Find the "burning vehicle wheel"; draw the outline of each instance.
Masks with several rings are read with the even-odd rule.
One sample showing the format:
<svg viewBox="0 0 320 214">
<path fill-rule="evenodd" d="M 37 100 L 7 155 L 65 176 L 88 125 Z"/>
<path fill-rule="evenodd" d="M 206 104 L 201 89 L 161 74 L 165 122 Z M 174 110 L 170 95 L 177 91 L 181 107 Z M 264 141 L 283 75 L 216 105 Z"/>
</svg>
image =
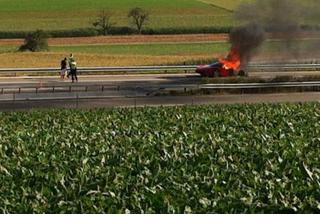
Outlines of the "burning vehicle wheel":
<svg viewBox="0 0 320 214">
<path fill-rule="evenodd" d="M 239 72 L 239 76 L 247 76 L 247 74 L 244 70 L 240 70 Z"/>
<path fill-rule="evenodd" d="M 234 70 L 232 69 L 228 69 L 227 71 L 229 76 L 233 76 L 234 74 Z"/>
</svg>

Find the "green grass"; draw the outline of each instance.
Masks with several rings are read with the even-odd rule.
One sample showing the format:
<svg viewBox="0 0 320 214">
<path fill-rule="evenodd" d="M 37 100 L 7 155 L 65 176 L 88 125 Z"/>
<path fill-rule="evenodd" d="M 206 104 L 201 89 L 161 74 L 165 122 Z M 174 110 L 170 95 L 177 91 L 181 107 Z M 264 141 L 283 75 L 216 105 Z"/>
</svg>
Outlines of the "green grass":
<svg viewBox="0 0 320 214">
<path fill-rule="evenodd" d="M 245 3 L 254 0 L 199 0 L 199 1 L 213 5 L 218 7 L 227 9 L 228 10 L 234 11 L 241 3 Z"/>
<path fill-rule="evenodd" d="M 130 55 L 149 55 L 153 56 L 162 55 L 175 55 L 198 54 L 209 54 L 220 53 L 224 52 L 229 49 L 229 44 L 225 42 L 219 42 L 213 43 L 183 43 L 161 44 L 131 44 L 109 45 L 84 45 L 76 46 L 52 46 L 49 50 L 56 52 L 92 53 L 107 54 Z"/>
<path fill-rule="evenodd" d="M 308 104 L 277 104 L 173 107 L 120 109 L 104 110 L 62 110 L 0 113 L 0 200 L 1 210 L 5 213 L 130 213 L 191 213 L 260 213 L 291 213 L 296 210 L 307 213 L 318 213 L 320 208 L 320 190 L 319 186 L 320 172 L 320 142 L 319 137 L 320 105 L 316 103 Z"/>
<path fill-rule="evenodd" d="M 0 53 L 3 53 L 14 52 L 18 50 L 18 46 L 12 45 L 0 45 Z"/>
<path fill-rule="evenodd" d="M 80 45 L 72 45 L 54 46 L 50 46 L 50 52 L 57 52 L 90 53 L 97 54 L 120 55 L 148 55 L 152 56 L 171 55 L 195 55 L 218 54 L 225 53 L 229 50 L 230 46 L 229 42 L 222 41 L 220 42 L 201 42 L 195 43 L 191 42 L 187 43 L 160 43 L 124 44 L 102 44 Z M 301 50 L 299 51 L 308 50 L 312 50 L 316 45 L 320 43 L 319 40 L 293 40 L 291 43 L 287 43 L 279 41 L 268 41 L 263 44 L 260 49 L 261 52 L 269 53 L 272 52 L 284 52 L 288 50 Z M 0 48 L 0 53 L 11 52 L 15 51 L 19 48 L 14 45 L 2 45 Z"/>
<path fill-rule="evenodd" d="M 108 1 L 98 0 L 91 1 L 85 0 L 57 0 L 53 1 L 49 0 L 2 0 L 0 3 L 0 13 L 1 23 L 0 30 L 5 31 L 18 31 L 34 30 L 38 28 L 47 30 L 70 29 L 88 27 L 95 18 L 98 11 L 103 8 L 108 8 L 113 11 L 118 25 L 123 26 L 129 25 L 129 21 L 126 16 L 129 9 L 138 6 L 146 9 L 150 11 L 151 17 L 149 27 L 156 28 L 170 27 L 215 26 L 229 26 L 234 24 L 231 13 L 223 9 L 212 7 L 204 3 L 194 0 L 128 0 L 120 0 L 122 1 L 112 0 Z"/>
<path fill-rule="evenodd" d="M 97 54 L 120 55 L 149 55 L 153 56 L 170 55 L 184 55 L 207 54 L 224 53 L 229 50 L 230 45 L 226 42 L 204 42 L 202 43 L 170 43 L 136 44 L 107 44 L 85 45 L 74 45 L 54 46 L 50 46 L 50 52 L 85 53 Z M 18 46 L 12 45 L 2 45 L 0 48 L 0 53 L 11 52 L 18 50 Z"/>
<path fill-rule="evenodd" d="M 120 0 L 111 0 L 107 1 L 103 0 L 54 0 L 0 0 L 0 18 L 1 20 L 0 31 L 30 31 L 38 29 L 49 30 L 68 30 L 82 28 L 92 27 L 91 23 L 95 20 L 99 10 L 104 9 L 109 9 L 114 12 L 114 21 L 116 21 L 118 26 L 130 26 L 130 22 L 127 17 L 127 13 L 131 7 L 142 7 L 150 12 L 150 21 L 147 26 L 152 29 L 173 28 L 218 27 L 228 27 L 236 25 L 237 23 L 233 16 L 233 12 L 241 2 L 247 2 L 253 0 Z M 310 15 L 307 22 L 313 24 L 318 24 L 318 14 Z M 315 0 L 303 0 L 303 4 L 314 7 L 317 7 Z"/>
<path fill-rule="evenodd" d="M 84 0 L 54 0 L 56 1 L 44 0 L 40 1 L 34 0 L 2 0 L 1 5 L 0 12 L 9 12 L 13 11 L 20 12 L 47 12 L 66 12 L 73 11 L 71 12 L 80 11 L 86 11 L 97 10 L 103 8 L 108 8 L 113 9 L 117 11 L 126 11 L 133 7 L 143 7 L 149 10 L 164 14 L 174 14 L 178 11 L 188 10 L 200 13 L 204 11 L 210 11 L 206 4 L 200 3 L 198 1 L 190 0 L 170 0 L 125 0 L 119 1 L 111 0 L 107 2 L 103 0 L 96 0 L 92 1 Z"/>
</svg>

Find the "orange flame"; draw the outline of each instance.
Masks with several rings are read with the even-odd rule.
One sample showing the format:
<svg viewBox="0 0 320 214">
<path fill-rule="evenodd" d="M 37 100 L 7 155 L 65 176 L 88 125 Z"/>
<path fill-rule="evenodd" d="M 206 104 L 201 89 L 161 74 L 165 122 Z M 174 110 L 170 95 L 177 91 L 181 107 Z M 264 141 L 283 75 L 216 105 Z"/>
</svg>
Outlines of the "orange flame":
<svg viewBox="0 0 320 214">
<path fill-rule="evenodd" d="M 234 48 L 233 47 L 225 59 L 221 59 L 218 61 L 223 64 L 223 68 L 227 70 L 230 69 L 236 70 L 240 67 L 241 63 L 240 56 L 239 52 Z"/>
</svg>

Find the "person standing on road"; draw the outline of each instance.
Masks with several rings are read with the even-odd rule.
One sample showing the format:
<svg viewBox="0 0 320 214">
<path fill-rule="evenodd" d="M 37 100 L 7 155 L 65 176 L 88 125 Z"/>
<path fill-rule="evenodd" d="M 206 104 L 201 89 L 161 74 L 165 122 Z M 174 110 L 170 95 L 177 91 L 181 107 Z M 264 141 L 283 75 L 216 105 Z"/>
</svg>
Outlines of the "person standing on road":
<svg viewBox="0 0 320 214">
<path fill-rule="evenodd" d="M 61 62 L 61 71 L 60 76 L 62 80 L 64 79 L 67 71 L 67 58 L 64 58 Z"/>
<path fill-rule="evenodd" d="M 70 54 L 69 61 L 70 72 L 68 74 L 68 79 L 70 74 L 71 75 L 72 81 L 73 83 L 75 79 L 77 83 L 78 82 L 77 73 L 76 61 L 73 56 L 73 54 Z"/>
</svg>

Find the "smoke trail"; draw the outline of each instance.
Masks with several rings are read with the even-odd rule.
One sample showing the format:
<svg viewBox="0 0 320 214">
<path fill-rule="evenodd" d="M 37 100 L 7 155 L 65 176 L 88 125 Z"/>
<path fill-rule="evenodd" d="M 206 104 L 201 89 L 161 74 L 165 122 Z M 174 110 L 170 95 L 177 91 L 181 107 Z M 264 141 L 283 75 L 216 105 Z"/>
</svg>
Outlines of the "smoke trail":
<svg viewBox="0 0 320 214">
<path fill-rule="evenodd" d="M 299 59 L 302 54 L 314 55 L 314 51 L 318 49 L 313 47 L 317 44 L 319 44 L 319 33 L 313 30 L 319 28 L 319 21 L 320 7 L 317 0 L 302 1 L 294 0 L 257 0 L 253 2 L 244 4 L 239 7 L 235 14 L 237 19 L 244 23 L 249 23 L 254 22 L 259 26 L 268 32 L 268 38 L 277 39 L 278 43 L 274 42 L 272 47 L 276 54 L 285 55 L 289 58 Z M 309 38 L 312 33 L 312 40 Z M 306 42 L 302 40 L 309 40 Z"/>
<path fill-rule="evenodd" d="M 302 14 L 303 10 L 303 6 L 299 2 L 295 0 L 256 0 L 255 2 L 243 4 L 240 6 L 236 12 L 237 19 L 247 22 L 251 22 L 253 21 L 264 27 L 267 31 L 280 33 L 278 32 L 288 33 L 297 31 L 299 28 L 299 24 L 303 18 Z"/>
</svg>

